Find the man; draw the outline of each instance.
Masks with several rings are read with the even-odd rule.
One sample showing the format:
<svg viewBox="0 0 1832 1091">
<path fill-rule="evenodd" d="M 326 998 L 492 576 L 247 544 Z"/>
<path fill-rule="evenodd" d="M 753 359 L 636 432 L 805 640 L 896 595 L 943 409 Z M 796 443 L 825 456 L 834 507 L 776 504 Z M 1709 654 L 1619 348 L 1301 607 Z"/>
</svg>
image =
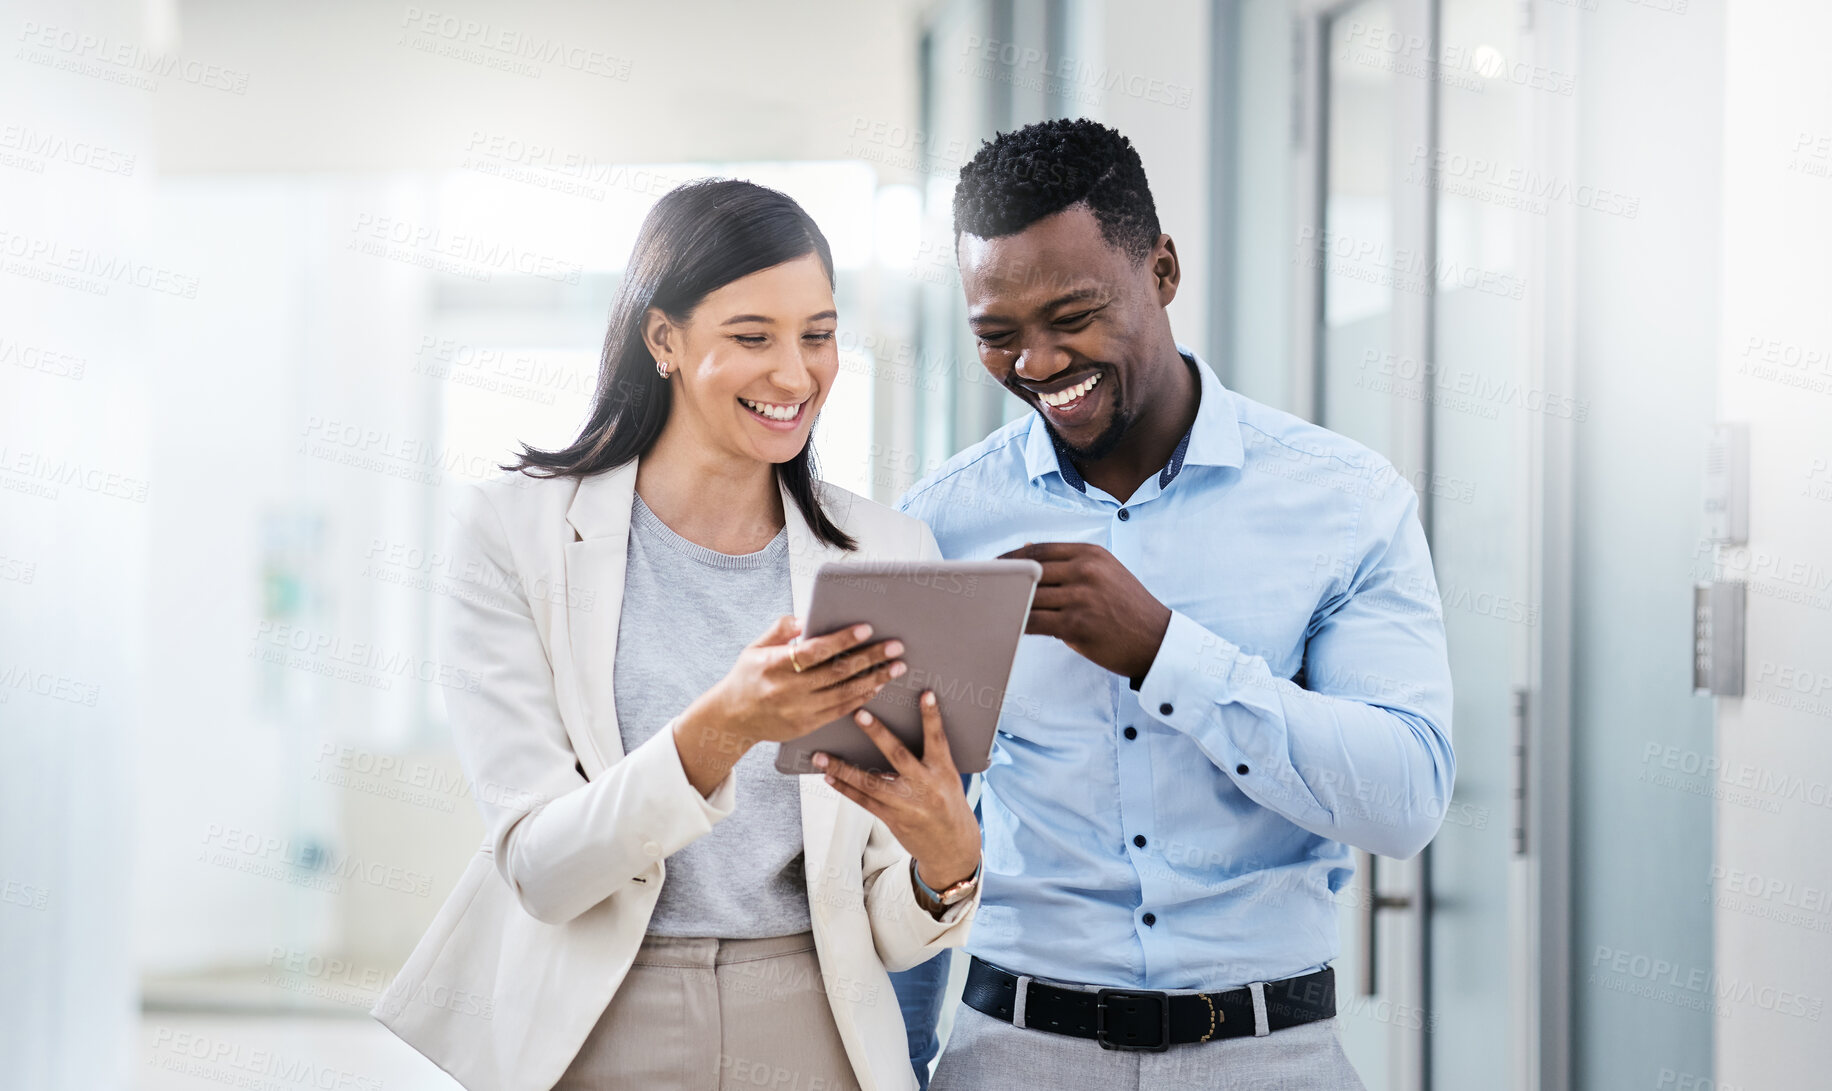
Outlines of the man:
<svg viewBox="0 0 1832 1091">
<path fill-rule="evenodd" d="M 1181 280 L 1176 246 L 1160 229 L 1140 158 L 1124 136 L 1088 120 L 1055 120 L 999 135 L 963 168 L 954 201 L 957 258 L 982 365 L 1035 412 L 1001 428 L 911 488 L 899 506 L 929 522 L 947 558 L 1030 557 L 1044 565 L 979 803 L 985 843 L 983 888 L 964 996 L 932 1086 L 938 1091 L 1007 1087 L 1361 1087 L 1337 1040 L 1331 961 L 1339 951 L 1335 895 L 1352 876 L 1351 845 L 1398 859 L 1416 855 L 1437 831 L 1452 787 L 1451 692 L 1438 596 L 1411 486 L 1380 456 L 1345 438 L 1234 394 L 1174 339 L 1166 311 Z M 945 961 L 906 974 L 898 987 L 917 1049 L 933 1029 Z"/>
</svg>

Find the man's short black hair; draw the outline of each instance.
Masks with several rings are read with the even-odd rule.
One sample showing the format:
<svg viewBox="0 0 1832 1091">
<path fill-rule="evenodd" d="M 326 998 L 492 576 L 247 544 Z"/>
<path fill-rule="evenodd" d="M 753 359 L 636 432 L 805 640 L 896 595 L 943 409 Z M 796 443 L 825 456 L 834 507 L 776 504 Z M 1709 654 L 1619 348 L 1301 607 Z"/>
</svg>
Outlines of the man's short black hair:
<svg viewBox="0 0 1832 1091">
<path fill-rule="evenodd" d="M 961 171 L 953 200 L 955 243 L 963 232 L 986 239 L 1018 233 L 1039 220 L 1085 201 L 1099 222 L 1104 239 L 1138 263 L 1151 253 L 1161 232 L 1141 159 L 1126 136 L 1097 122 L 1085 118 L 1045 120 L 987 140 Z"/>
</svg>

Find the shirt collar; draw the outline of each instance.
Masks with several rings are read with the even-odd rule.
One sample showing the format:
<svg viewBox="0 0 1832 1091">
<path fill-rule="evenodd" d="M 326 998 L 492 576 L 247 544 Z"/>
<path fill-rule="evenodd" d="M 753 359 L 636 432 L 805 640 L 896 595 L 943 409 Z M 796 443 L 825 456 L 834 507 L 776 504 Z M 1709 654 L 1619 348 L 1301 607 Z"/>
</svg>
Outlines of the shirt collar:
<svg viewBox="0 0 1832 1091">
<path fill-rule="evenodd" d="M 1161 490 L 1187 465 L 1242 466 L 1244 455 L 1239 423 L 1230 394 L 1204 360 L 1183 345 L 1177 346 L 1179 352 L 1193 367 L 1199 378 L 1200 400 L 1197 416 L 1158 476 Z M 1038 410 L 1033 412 L 1026 435 L 1024 448 L 1027 474 L 1033 483 L 1054 470 L 1075 490 L 1086 493 L 1086 485 L 1070 459 L 1058 449 Z"/>
</svg>

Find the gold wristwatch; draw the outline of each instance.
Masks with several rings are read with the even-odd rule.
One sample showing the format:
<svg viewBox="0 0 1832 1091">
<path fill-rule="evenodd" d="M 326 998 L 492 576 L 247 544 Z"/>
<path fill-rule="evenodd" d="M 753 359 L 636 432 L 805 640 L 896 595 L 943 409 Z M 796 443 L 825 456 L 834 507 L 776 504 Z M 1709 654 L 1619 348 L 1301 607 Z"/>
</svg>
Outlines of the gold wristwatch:
<svg viewBox="0 0 1832 1091">
<path fill-rule="evenodd" d="M 920 899 L 927 903 L 932 915 L 939 916 L 933 909 L 938 907 L 943 910 L 972 896 L 979 883 L 983 866 L 983 858 L 969 877 L 952 884 L 938 893 L 921 878 L 916 860 L 912 856 L 910 869 L 913 885 Z"/>
</svg>

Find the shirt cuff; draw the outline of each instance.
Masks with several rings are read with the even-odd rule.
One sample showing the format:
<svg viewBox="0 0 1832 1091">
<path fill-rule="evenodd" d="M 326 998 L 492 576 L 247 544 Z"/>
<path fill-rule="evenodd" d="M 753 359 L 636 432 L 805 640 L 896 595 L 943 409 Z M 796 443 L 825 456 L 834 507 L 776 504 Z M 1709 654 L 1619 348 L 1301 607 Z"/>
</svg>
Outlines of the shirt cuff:
<svg viewBox="0 0 1832 1091">
<path fill-rule="evenodd" d="M 1157 654 L 1137 692 L 1142 709 L 1169 725 L 1186 732 L 1196 729 L 1216 705 L 1231 699 L 1229 683 L 1240 654 L 1238 646 L 1210 632 L 1188 616 L 1174 610 Z"/>
<path fill-rule="evenodd" d="M 1279 710 L 1278 683 L 1270 679 L 1263 661 L 1174 610 L 1157 658 L 1138 692 L 1142 711 L 1193 740 L 1206 756 L 1241 785 L 1255 785 L 1255 799 L 1265 803 L 1270 786 L 1296 773 L 1291 769 L 1286 723 Z M 1307 787 L 1303 796 L 1315 802 Z"/>
</svg>

